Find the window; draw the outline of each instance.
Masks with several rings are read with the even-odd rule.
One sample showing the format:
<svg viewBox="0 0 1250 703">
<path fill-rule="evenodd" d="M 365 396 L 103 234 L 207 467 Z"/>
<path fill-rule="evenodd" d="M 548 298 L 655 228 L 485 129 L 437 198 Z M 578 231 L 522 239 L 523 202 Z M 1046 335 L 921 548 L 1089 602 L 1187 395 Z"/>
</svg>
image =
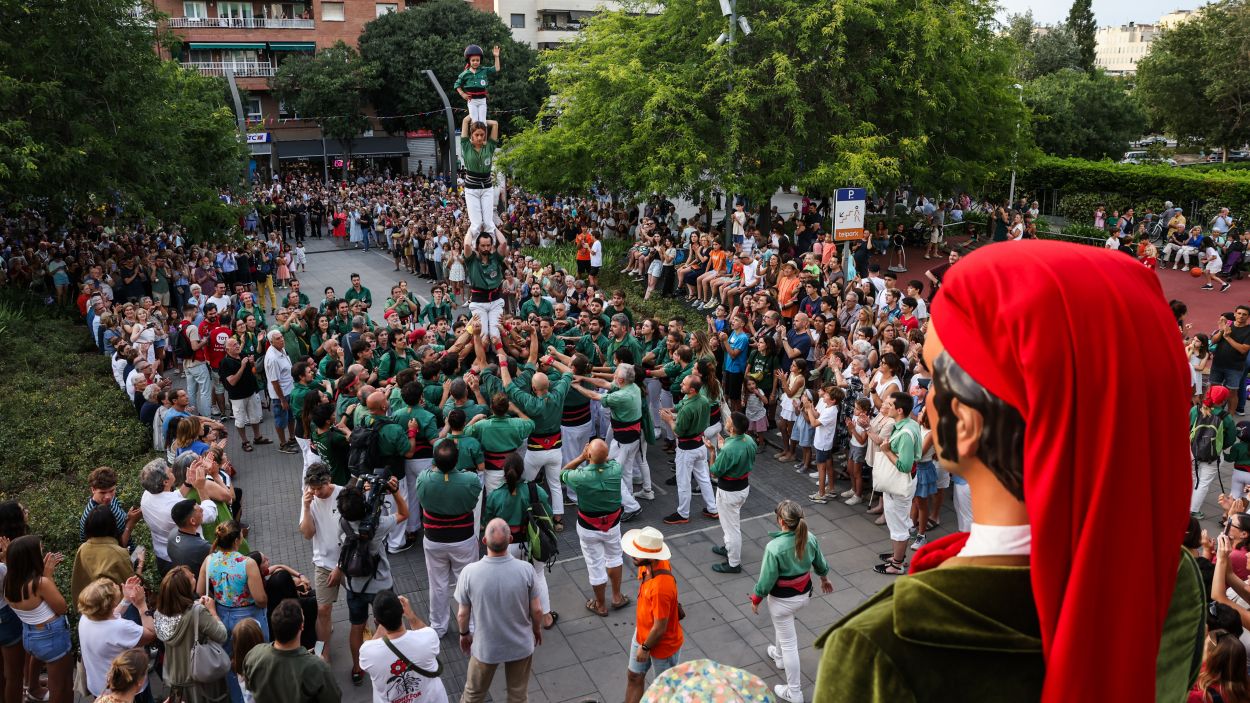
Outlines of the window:
<svg viewBox="0 0 1250 703">
<path fill-rule="evenodd" d="M 199 19 L 207 18 L 207 6 L 206 2 L 200 1 L 186 1 L 183 3 L 184 13 L 184 17 Z"/>
<path fill-rule="evenodd" d="M 278 103 L 278 112 L 280 117 L 287 118 L 293 118 L 298 119 L 299 117 L 297 113 L 293 109 L 288 107 L 284 102 L 279 100 Z"/>
<path fill-rule="evenodd" d="M 398 11 L 398 3 L 376 3 L 376 16 L 380 17 L 389 14 L 393 13 Z"/>
<path fill-rule="evenodd" d="M 336 21 L 340 22 L 344 21 L 344 4 L 341 2 L 322 2 L 321 7 L 322 15 L 321 19 L 324 21 Z"/>
<path fill-rule="evenodd" d="M 245 119 L 249 122 L 260 122 L 263 118 L 261 100 L 257 97 L 248 97 L 244 103 L 245 113 Z"/>
<path fill-rule="evenodd" d="M 510 16 L 511 28 L 516 29 L 521 29 L 525 28 L 525 15 L 520 13 L 512 13 Z"/>
<path fill-rule="evenodd" d="M 250 2 L 220 2 L 218 5 L 218 16 L 222 18 L 237 19 L 252 19 L 254 16 L 253 7 Z"/>
</svg>

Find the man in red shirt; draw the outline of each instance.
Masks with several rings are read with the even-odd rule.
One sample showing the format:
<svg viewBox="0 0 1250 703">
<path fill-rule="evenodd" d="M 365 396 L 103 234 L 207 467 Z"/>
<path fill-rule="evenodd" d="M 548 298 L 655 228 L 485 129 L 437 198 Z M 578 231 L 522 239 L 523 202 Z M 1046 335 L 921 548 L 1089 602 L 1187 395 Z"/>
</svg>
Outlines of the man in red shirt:
<svg viewBox="0 0 1250 703">
<path fill-rule="evenodd" d="M 222 318 L 214 303 L 207 303 L 204 308 L 204 319 L 199 326 L 199 338 L 208 342 L 202 347 L 205 360 L 207 360 L 212 372 L 213 400 L 216 408 L 212 414 L 221 416 L 224 421 L 232 419 L 225 399 L 224 388 L 218 373 L 221 362 L 225 355 L 225 344 L 231 333 L 227 318 Z"/>
<path fill-rule="evenodd" d="M 636 609 L 636 630 L 632 641 L 629 655 L 625 703 L 639 703 L 646 686 L 646 673 L 653 668 L 656 676 L 677 664 L 684 636 L 680 623 L 677 587 L 670 565 L 671 552 L 664 542 L 663 534 L 652 526 L 628 531 L 622 538 L 622 551 L 632 557 L 637 568 L 640 585 Z"/>
<path fill-rule="evenodd" d="M 897 322 L 909 332 L 919 328 L 919 320 L 915 314 L 918 303 L 916 299 L 912 297 L 904 297 L 900 303 L 901 314 Z"/>
</svg>

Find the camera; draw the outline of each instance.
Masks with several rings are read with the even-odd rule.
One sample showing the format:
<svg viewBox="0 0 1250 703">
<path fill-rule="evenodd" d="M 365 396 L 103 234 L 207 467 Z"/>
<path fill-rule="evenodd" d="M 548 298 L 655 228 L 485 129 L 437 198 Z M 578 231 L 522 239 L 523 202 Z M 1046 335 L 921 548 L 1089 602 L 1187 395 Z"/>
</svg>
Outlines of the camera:
<svg viewBox="0 0 1250 703">
<path fill-rule="evenodd" d="M 388 487 L 389 473 L 386 468 L 378 468 L 371 474 L 362 474 L 351 479 L 348 484 L 348 488 L 360 487 L 364 492 L 366 509 L 364 518 L 360 521 L 358 532 L 362 538 L 371 538 L 378 524 L 385 497 L 389 491 Z"/>
</svg>

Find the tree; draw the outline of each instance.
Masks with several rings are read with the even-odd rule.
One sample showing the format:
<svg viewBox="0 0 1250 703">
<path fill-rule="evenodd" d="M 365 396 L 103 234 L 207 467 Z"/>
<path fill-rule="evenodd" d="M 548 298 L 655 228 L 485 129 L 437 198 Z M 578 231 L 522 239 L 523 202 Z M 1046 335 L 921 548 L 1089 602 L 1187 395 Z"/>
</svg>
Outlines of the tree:
<svg viewBox="0 0 1250 703">
<path fill-rule="evenodd" d="M 193 209 L 205 216 L 196 222 L 221 221 L 229 209 L 218 197 L 219 190 L 239 186 L 246 150 L 237 132 L 224 83 L 161 60 L 153 50 L 152 16 L 135 13 L 131 0 L 100 0 L 84 6 L 71 6 L 57 0 L 0 0 L 0 76 L 0 199 L 6 207 L 36 206 L 56 221 L 103 208 L 132 215 L 152 215 L 174 222 Z M 207 236 L 221 232 L 196 227 L 191 234 Z M 157 42 L 168 39 L 158 31 Z"/>
<path fill-rule="evenodd" d="M 1250 141 L 1250 66 L 1244 59 L 1250 52 L 1250 7 L 1242 0 L 1226 0 L 1205 6 L 1198 17 L 1169 29 L 1152 44 L 1151 52 L 1139 63 L 1136 78 L 1136 90 L 1151 121 L 1182 142 L 1213 147 L 1237 148 Z"/>
<path fill-rule="evenodd" d="M 373 65 L 364 61 L 356 50 L 339 40 L 333 47 L 323 49 L 314 56 L 296 56 L 284 62 L 273 79 L 272 86 L 277 97 L 298 114 L 314 121 L 328 137 L 338 140 L 344 146 L 343 173 L 345 177 L 354 142 L 371 124 L 365 110 L 369 103 L 368 94 L 378 86 L 377 73 Z"/>
<path fill-rule="evenodd" d="M 839 186 L 856 185 L 882 189 L 907 181 L 921 188 L 938 189 L 976 184 L 1008 164 L 1019 144 L 1015 128 L 1025 115 L 1013 88 L 1014 45 L 995 31 L 992 4 L 978 0 L 891 2 L 887 0 L 834 0 L 826 4 L 793 0 L 738 0 L 737 10 L 749 19 L 754 32 L 729 47 L 712 43 L 726 24 L 715 3 L 669 3 L 661 9 L 640 7 L 596 14 L 575 40 L 543 55 L 555 97 L 532 126 L 509 142 L 502 158 L 521 184 L 547 191 L 569 191 L 597 183 L 617 193 L 706 194 L 714 188 L 764 201 L 780 186 L 795 184 L 810 192 L 830 193 Z"/>
<path fill-rule="evenodd" d="M 441 101 L 425 74 L 426 69 L 432 69 L 455 109 L 463 112 L 466 103 L 453 91 L 453 84 L 465 65 L 463 51 L 468 44 L 479 44 L 486 53 L 484 63 L 491 64 L 491 46 L 500 45 L 502 69 L 491 82 L 488 102 L 489 116 L 509 127 L 516 116 L 534 117 L 548 95 L 541 74 L 536 74 L 537 52 L 511 38 L 511 31 L 495 13 L 477 11 L 463 0 L 435 0 L 400 12 L 387 14 L 367 24 L 360 38 L 360 55 L 375 69 L 380 80 L 370 96 L 380 115 L 404 115 L 389 121 L 393 128 L 412 129 L 424 128 L 445 129 L 446 122 Z"/>
<path fill-rule="evenodd" d="M 1096 20 L 1092 10 L 1092 0 L 1074 0 L 1067 18 L 1066 24 L 1079 50 L 1080 67 L 1087 72 L 1094 70 L 1096 52 L 1096 33 L 1097 29 Z"/>
<path fill-rule="evenodd" d="M 1133 138 L 1141 134 L 1145 124 L 1145 117 L 1135 98 L 1128 93 L 1124 84 L 1100 71 L 1087 73 L 1074 69 L 1067 69 L 1027 82 L 1023 98 L 1033 113 L 1032 126 L 1035 143 L 1045 153 L 1056 156 L 1075 156 L 1088 159 L 1099 159 L 1119 156 Z"/>
<path fill-rule="evenodd" d="M 1070 68 L 1082 69 L 1080 50 L 1069 28 L 1064 24 L 1041 28 L 1035 27 L 1031 11 L 1020 15 L 1008 16 L 1007 32 L 1019 49 L 1019 61 L 1018 74 L 1022 82 Z"/>
</svg>

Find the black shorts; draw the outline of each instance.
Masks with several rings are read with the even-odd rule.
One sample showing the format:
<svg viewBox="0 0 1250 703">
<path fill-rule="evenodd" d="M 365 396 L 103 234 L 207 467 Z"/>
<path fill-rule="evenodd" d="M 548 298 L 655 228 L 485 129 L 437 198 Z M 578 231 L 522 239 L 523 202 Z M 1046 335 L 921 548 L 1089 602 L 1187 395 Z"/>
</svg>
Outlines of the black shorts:
<svg viewBox="0 0 1250 703">
<path fill-rule="evenodd" d="M 601 270 L 601 266 L 590 266 L 589 271 L 590 275 L 594 276 L 598 276 Z"/>
<path fill-rule="evenodd" d="M 587 259 L 578 259 L 576 262 L 576 269 L 579 276 L 584 276 L 590 272 L 590 261 Z"/>
<path fill-rule="evenodd" d="M 744 372 L 729 372 L 725 371 L 723 377 L 723 389 L 727 398 L 734 401 L 740 401 L 742 397 L 742 393 L 744 381 Z"/>
</svg>

